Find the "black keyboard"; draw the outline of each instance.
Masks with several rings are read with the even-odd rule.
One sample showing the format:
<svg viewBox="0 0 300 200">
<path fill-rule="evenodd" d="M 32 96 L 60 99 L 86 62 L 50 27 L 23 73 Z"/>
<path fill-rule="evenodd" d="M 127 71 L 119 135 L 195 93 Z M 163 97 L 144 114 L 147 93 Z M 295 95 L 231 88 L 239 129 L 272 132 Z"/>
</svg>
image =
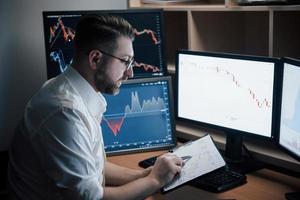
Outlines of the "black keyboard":
<svg viewBox="0 0 300 200">
<path fill-rule="evenodd" d="M 246 181 L 246 176 L 242 174 L 229 169 L 228 167 L 223 167 L 221 168 L 216 170 L 200 177 L 193 180 L 188 183 L 191 185 L 208 191 L 215 192 L 223 192 L 227 190 L 231 189 L 244 184 L 248 181 Z M 139 162 L 139 166 L 145 168 L 150 167 L 148 166 L 153 166 L 158 156 L 154 156 L 146 159 Z"/>
<path fill-rule="evenodd" d="M 202 176 L 195 179 L 190 182 L 190 185 L 213 192 L 222 192 L 236 187 L 242 185 L 246 183 L 246 176 L 242 174 L 229 169 L 230 168 L 224 167 L 222 168 L 214 171 Z"/>
</svg>

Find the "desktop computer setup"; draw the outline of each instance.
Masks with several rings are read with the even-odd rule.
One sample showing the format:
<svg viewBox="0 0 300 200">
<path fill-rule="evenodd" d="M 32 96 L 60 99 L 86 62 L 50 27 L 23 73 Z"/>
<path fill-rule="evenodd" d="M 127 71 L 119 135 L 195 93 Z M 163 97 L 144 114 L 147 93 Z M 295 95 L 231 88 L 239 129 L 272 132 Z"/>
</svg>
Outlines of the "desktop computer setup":
<svg viewBox="0 0 300 200">
<path fill-rule="evenodd" d="M 70 11 L 43 12 L 48 79 L 63 72 L 72 63 L 73 47 L 73 41 L 76 24 L 81 16 L 90 13 L 102 13 L 122 16 L 131 23 L 136 30 L 136 38 L 133 44 L 136 62 L 134 69 L 135 77 L 122 85 L 118 96 L 104 95 L 109 105 L 101 123 L 105 148 L 108 155 L 117 155 L 129 153 L 167 149 L 171 149 L 177 145 L 175 129 L 175 120 L 195 125 L 214 129 L 226 133 L 227 138 L 224 157 L 228 164 L 225 169 L 221 169 L 190 182 L 191 185 L 215 192 L 221 192 L 233 188 L 246 182 L 245 173 L 261 168 L 261 163 L 243 155 L 243 136 L 266 141 L 275 141 L 278 137 L 280 146 L 292 154 L 299 157 L 300 129 L 296 121 L 299 117 L 300 95 L 300 86 L 295 86 L 289 82 L 289 76 L 297 75 L 287 70 L 293 64 L 298 65 L 297 61 L 291 62 L 291 59 L 283 59 L 255 56 L 182 50 L 178 50 L 176 54 L 176 86 L 174 98 L 172 92 L 172 80 L 167 74 L 164 39 L 163 20 L 163 12 L 159 9 L 133 10 Z M 139 166 L 146 167 L 154 164 L 156 157 L 139 162 Z M 280 97 L 280 89 L 282 82 L 282 105 L 279 107 Z M 281 115 L 280 128 L 276 126 L 281 109 Z M 283 64 L 285 71 L 281 71 Z M 297 87 L 291 92 L 292 87 Z M 223 182 L 217 181 L 224 178 Z M 172 100 L 175 99 L 175 107 Z M 293 136 L 293 139 L 288 141 Z"/>
<path fill-rule="evenodd" d="M 231 167 L 242 173 L 247 173 L 262 168 L 261 163 L 251 159 L 251 156 L 246 157 L 242 155 L 243 147 L 243 136 L 251 137 L 261 140 L 269 141 L 274 140 L 276 113 L 277 89 L 279 66 L 279 59 L 273 58 L 254 56 L 219 53 L 199 52 L 187 51 L 183 50 L 177 52 L 176 63 L 176 77 L 177 83 L 176 100 L 176 114 L 177 120 L 211 128 L 226 133 L 225 153 L 224 158 Z"/>
<path fill-rule="evenodd" d="M 300 128 L 299 124 L 300 116 L 300 84 L 298 83 L 300 78 L 300 61 L 295 59 L 285 58 L 278 59 L 274 58 L 254 56 L 219 53 L 179 50 L 176 55 L 176 71 L 177 91 L 175 91 L 176 117 L 177 121 L 181 121 L 202 126 L 211 128 L 225 133 L 227 137 L 225 147 L 224 157 L 227 162 L 229 167 L 235 171 L 246 173 L 259 169 L 260 163 L 256 164 L 256 160 L 249 156 L 245 157 L 242 153 L 243 143 L 243 137 L 245 136 L 262 141 L 269 142 L 274 142 L 298 160 L 300 160 Z M 291 198 L 297 196 L 295 199 L 299 199 L 299 192 L 288 194 L 286 196 Z"/>
</svg>

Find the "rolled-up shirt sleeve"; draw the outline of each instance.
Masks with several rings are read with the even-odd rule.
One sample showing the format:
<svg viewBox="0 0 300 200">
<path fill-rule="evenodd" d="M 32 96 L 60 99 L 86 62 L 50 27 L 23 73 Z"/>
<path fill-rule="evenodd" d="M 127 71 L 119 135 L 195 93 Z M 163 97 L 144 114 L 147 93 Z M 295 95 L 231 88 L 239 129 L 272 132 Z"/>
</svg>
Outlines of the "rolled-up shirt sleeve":
<svg viewBox="0 0 300 200">
<path fill-rule="evenodd" d="M 40 131 L 32 141 L 36 152 L 40 158 L 41 164 L 49 178 L 62 196 L 67 197 L 67 199 L 80 199 L 91 200 L 102 199 L 103 195 L 103 189 L 102 185 L 103 177 L 102 172 L 104 164 L 104 158 L 101 157 L 103 149 L 101 145 L 103 145 L 98 136 L 94 134 L 91 125 L 85 115 L 78 111 L 68 108 L 61 108 L 48 118 L 42 125 L 39 130 Z"/>
</svg>

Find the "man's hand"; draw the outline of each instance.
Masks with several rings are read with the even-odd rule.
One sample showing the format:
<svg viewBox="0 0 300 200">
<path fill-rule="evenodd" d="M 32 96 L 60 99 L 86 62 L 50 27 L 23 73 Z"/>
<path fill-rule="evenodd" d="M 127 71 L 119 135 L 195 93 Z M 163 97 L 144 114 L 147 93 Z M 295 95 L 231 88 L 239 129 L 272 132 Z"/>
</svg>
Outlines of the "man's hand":
<svg viewBox="0 0 300 200">
<path fill-rule="evenodd" d="M 167 153 L 157 158 L 157 159 L 149 175 L 149 177 L 154 178 L 158 183 L 160 187 L 163 187 L 164 186 L 172 180 L 175 176 L 176 175 L 181 172 L 182 166 L 182 159 L 175 155 L 170 153 Z"/>
<path fill-rule="evenodd" d="M 153 166 L 151 166 L 147 168 L 142 171 L 142 177 L 145 177 L 149 175 L 153 168 Z"/>
<path fill-rule="evenodd" d="M 183 162 L 181 158 L 171 153 L 167 153 L 157 158 L 154 166 L 139 171 L 139 173 L 133 173 L 135 174 L 139 174 L 137 178 L 134 176 L 128 176 L 132 178 L 124 178 L 126 173 L 125 168 L 122 171 L 121 168 L 111 164 L 107 164 L 107 168 L 106 173 L 111 174 L 109 175 L 106 174 L 106 177 L 110 177 L 111 183 L 119 183 L 113 185 L 119 185 L 116 187 L 105 187 L 103 199 L 120 199 L 121 196 L 123 200 L 124 199 L 144 199 L 150 195 L 156 192 L 161 188 L 171 181 L 177 174 L 181 172 Z"/>
</svg>

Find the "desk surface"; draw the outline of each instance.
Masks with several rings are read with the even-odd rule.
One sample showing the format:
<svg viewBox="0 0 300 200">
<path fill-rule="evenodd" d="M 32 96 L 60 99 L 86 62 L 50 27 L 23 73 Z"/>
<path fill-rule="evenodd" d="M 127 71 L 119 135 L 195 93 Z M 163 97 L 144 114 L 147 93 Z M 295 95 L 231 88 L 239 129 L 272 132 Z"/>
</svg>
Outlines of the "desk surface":
<svg viewBox="0 0 300 200">
<path fill-rule="evenodd" d="M 163 195 L 158 193 L 146 199 L 149 200 L 162 200 L 160 199 L 180 200 L 184 199 L 193 200 L 206 199 L 204 200 L 213 199 L 222 199 L 226 200 L 233 199 L 244 200 L 242 199 L 252 200 L 278 200 L 285 199 L 284 196 L 285 192 L 300 191 L 300 179 L 296 178 L 267 169 L 263 169 L 253 173 L 247 174 L 247 183 L 241 186 L 231 190 L 221 193 L 213 193 L 209 192 L 187 185 L 179 188 L 175 190 Z M 108 160 L 116 164 L 136 169 L 141 169 L 138 165 L 139 161 L 149 157 L 158 155 L 164 153 L 164 151 L 157 151 L 153 152 L 149 152 L 133 154 L 109 157 Z"/>
</svg>

